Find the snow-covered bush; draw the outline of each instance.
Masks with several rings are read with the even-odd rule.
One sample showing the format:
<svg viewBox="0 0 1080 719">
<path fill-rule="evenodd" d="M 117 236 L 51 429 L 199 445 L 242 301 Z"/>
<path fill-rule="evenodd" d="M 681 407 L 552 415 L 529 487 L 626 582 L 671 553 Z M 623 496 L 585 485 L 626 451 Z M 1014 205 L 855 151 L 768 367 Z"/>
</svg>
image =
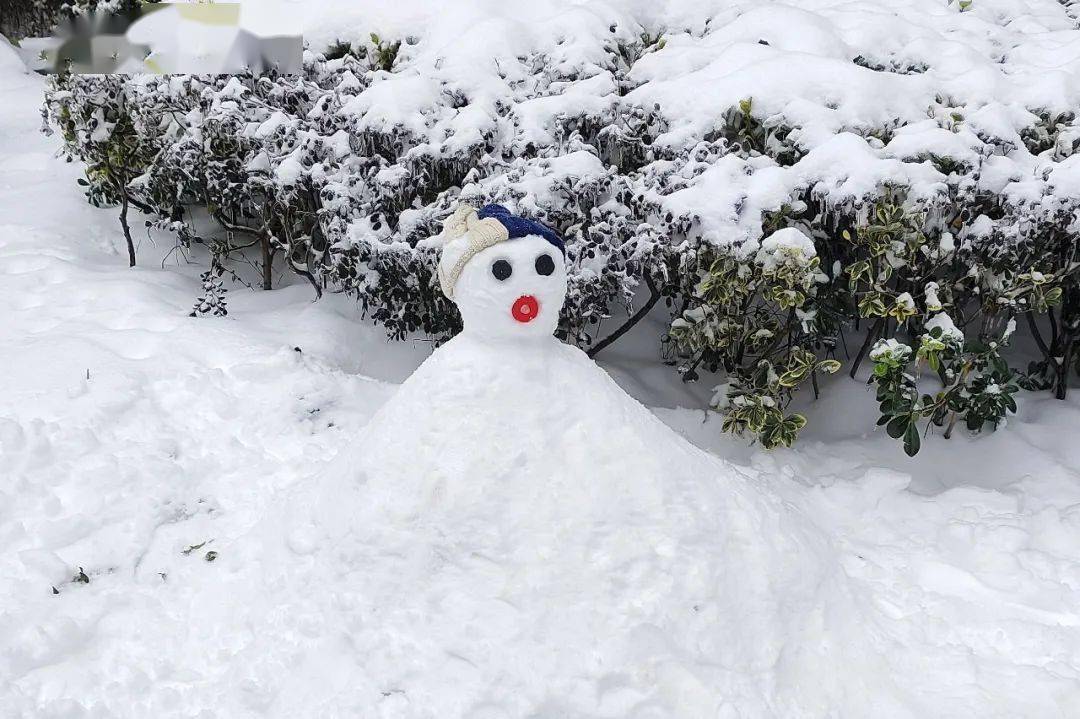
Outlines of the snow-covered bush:
<svg viewBox="0 0 1080 719">
<path fill-rule="evenodd" d="M 160 2 L 158 0 L 0 0 L 0 32 L 14 40 L 26 37 L 41 37 L 49 34 L 60 24 L 77 16 L 95 12 L 112 12 L 125 13 L 137 9 L 142 5 Z"/>
<path fill-rule="evenodd" d="M 848 364 L 852 376 L 879 339 L 920 345 L 917 361 L 953 368 L 966 361 L 995 363 L 976 343 L 999 342 L 1014 322 L 1034 336 L 1043 358 L 1007 380 L 1026 387 L 1051 386 L 1063 397 L 1072 367 L 1080 367 L 1080 286 L 1076 236 L 1080 223 L 1080 70 L 1060 57 L 1080 35 L 1070 7 L 1038 0 L 1020 24 L 1004 0 L 984 0 L 964 6 L 894 0 L 866 8 L 824 3 L 814 13 L 781 5 L 673 3 L 649 12 L 601 2 L 585 6 L 551 0 L 509 17 L 466 6 L 452 14 L 400 18 L 388 9 L 355 18 L 355 34 L 343 35 L 338 14 L 309 29 L 302 76 L 121 78 L 111 102 L 109 132 L 133 133 L 138 176 L 102 181 L 96 174 L 111 143 L 86 141 L 104 89 L 100 80 L 57 76 L 45 98 L 49 117 L 64 131 L 67 149 L 91 167 L 87 180 L 109 202 L 130 199 L 151 213 L 157 227 L 176 231 L 180 248 L 204 242 L 221 268 L 246 258 L 261 268 L 265 288 L 282 266 L 303 276 L 316 288 L 346 291 L 395 338 L 419 332 L 440 340 L 458 331 L 459 317 L 437 288 L 433 236 L 456 202 L 498 202 L 548 222 L 566 238 L 570 286 L 559 335 L 597 353 L 663 300 L 675 321 L 662 343 L 687 381 L 712 371 L 727 375 L 714 400 L 732 431 L 752 433 L 768 446 L 791 443 L 806 419 L 786 409 L 795 391 Z M 996 423 L 1002 414 L 970 403 L 956 415 Z M 937 347 L 946 317 L 967 343 Z M 197 231 L 202 214 L 214 219 L 221 232 Z"/>
<path fill-rule="evenodd" d="M 866 322 L 859 351 L 845 354 L 853 377 L 871 346 L 883 424 L 902 412 L 912 420 L 925 416 L 938 425 L 964 417 L 970 430 L 1000 423 L 1006 410 L 1016 411 L 1011 396 L 1019 384 L 1029 388 L 1053 386 L 1063 397 L 1075 356 L 1078 289 L 1077 238 L 1068 221 L 1037 221 L 1025 211 L 1022 219 L 999 197 L 983 199 L 988 204 L 972 206 L 950 192 L 938 206 L 902 200 L 907 191 L 889 188 L 870 208 L 865 221 L 857 215 L 829 217 L 788 206 L 774 219 L 795 224 L 768 234 L 753 257 L 742 257 L 737 249 L 724 252 L 712 263 L 687 310 L 672 324 L 671 337 L 687 358 L 681 371 L 722 368 L 730 377 L 713 403 L 728 414 L 728 429 L 758 433 L 765 445 L 788 442 L 774 433 L 794 388 L 809 378 L 817 391 L 816 372 L 834 372 L 845 335 Z M 1018 321 L 1026 321 L 1045 356 L 1024 372 L 1009 368 L 1001 354 Z M 944 389 L 933 398 L 920 400 L 906 363 L 913 359 L 938 374 Z M 983 234 L 967 231 L 959 245 L 951 234 L 967 216 L 977 216 L 979 225 L 995 226 L 984 211 L 998 215 L 998 230 Z M 991 402 L 977 396 L 985 385 L 1001 389 Z M 770 408 L 765 421 L 758 410 L 752 423 L 743 419 L 763 402 Z M 919 351 L 912 358 L 896 340 L 919 342 Z M 905 447 L 918 451 L 913 428 L 905 437 Z M 1049 344 L 1041 336 L 1043 322 L 1052 331 Z M 890 434 L 901 428 L 899 420 L 889 424 Z M 822 257 L 828 259 L 828 272 L 820 271 Z M 786 419 L 801 425 L 803 419 L 794 414 Z"/>
<path fill-rule="evenodd" d="M 127 245 L 129 265 L 134 266 L 136 262 L 135 248 L 128 220 L 129 207 L 133 202 L 143 209 L 152 209 L 134 199 L 133 183 L 156 161 L 161 147 L 167 140 L 154 131 L 148 132 L 138 123 L 138 108 L 132 104 L 125 77 L 114 75 L 66 76 L 64 89 L 49 95 L 48 118 L 61 131 L 68 160 L 75 158 L 85 162 L 85 178 L 80 180 L 89 202 L 97 207 L 120 205 L 120 221 Z"/>
<path fill-rule="evenodd" d="M 29 36 L 41 36 L 49 33 L 59 18 L 62 4 L 61 0 L 0 0 L 0 32 L 14 41 Z"/>
<path fill-rule="evenodd" d="M 690 361 L 680 369 L 686 379 L 696 379 L 699 367 L 712 372 L 723 370 L 731 380 L 719 388 L 712 405 L 726 413 L 725 430 L 755 433 L 766 447 L 791 444 L 806 419 L 798 415 L 785 416 L 783 410 L 795 390 L 808 380 L 816 383 L 816 372 L 834 373 L 841 367 L 834 358 L 819 359 L 818 350 L 835 348 L 828 325 L 819 321 L 813 299 L 828 278 L 822 271 L 813 241 L 799 229 L 786 226 L 766 238 L 752 257 L 722 251 L 710 264 L 704 278 L 690 299 L 694 306 L 673 321 L 669 337 Z"/>
<path fill-rule="evenodd" d="M 220 317 L 227 316 L 227 301 L 225 297 L 227 290 L 224 286 L 221 278 L 224 273 L 223 267 L 215 261 L 210 268 L 201 274 L 201 278 L 203 294 L 196 299 L 190 316 L 210 315 Z"/>
<path fill-rule="evenodd" d="M 1015 328 L 1015 322 L 1011 319 L 1000 339 L 988 341 L 976 340 L 966 342 L 963 334 L 945 313 L 939 313 L 924 325 L 926 330 L 919 338 L 919 349 L 913 353 L 912 348 L 893 339 L 877 341 L 869 356 L 875 365 L 870 382 L 876 385 L 881 414 L 878 422 L 892 438 L 902 439 L 905 451 L 910 455 L 917 454 L 921 445 L 919 421 L 925 419 L 928 423 L 945 428 L 944 437 L 949 438 L 957 421 L 962 420 L 971 431 L 980 431 L 985 423 L 996 427 L 1005 421 L 1006 414 L 1017 410 L 1014 394 L 1019 390 L 1018 373 L 1009 367 L 1001 354 Z M 920 369 L 923 363 L 936 375 L 941 387 L 933 395 L 919 392 Z M 915 358 L 914 368 L 909 364 Z"/>
</svg>

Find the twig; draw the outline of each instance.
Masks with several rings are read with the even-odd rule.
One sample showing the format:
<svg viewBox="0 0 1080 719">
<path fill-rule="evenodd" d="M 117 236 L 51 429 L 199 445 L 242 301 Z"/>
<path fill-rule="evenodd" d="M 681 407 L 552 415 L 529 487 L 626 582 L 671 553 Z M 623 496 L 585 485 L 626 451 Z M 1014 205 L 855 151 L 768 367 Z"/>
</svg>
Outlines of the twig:
<svg viewBox="0 0 1080 719">
<path fill-rule="evenodd" d="M 1050 351 L 1042 336 L 1041 332 L 1038 327 L 1033 311 L 1026 312 L 1027 321 L 1031 330 L 1033 338 L 1046 359 L 1049 360 L 1051 356 Z"/>
<path fill-rule="evenodd" d="M 644 280 L 650 291 L 650 298 L 643 306 L 622 325 L 603 340 L 592 347 L 587 353 L 590 358 L 594 357 L 601 351 L 612 344 L 627 332 L 651 310 L 659 300 L 661 295 L 650 275 L 645 272 Z"/>
<path fill-rule="evenodd" d="M 864 341 L 853 363 L 849 374 L 852 379 L 854 379 L 861 363 L 882 327 L 885 318 L 878 318 L 870 328 Z"/>
</svg>

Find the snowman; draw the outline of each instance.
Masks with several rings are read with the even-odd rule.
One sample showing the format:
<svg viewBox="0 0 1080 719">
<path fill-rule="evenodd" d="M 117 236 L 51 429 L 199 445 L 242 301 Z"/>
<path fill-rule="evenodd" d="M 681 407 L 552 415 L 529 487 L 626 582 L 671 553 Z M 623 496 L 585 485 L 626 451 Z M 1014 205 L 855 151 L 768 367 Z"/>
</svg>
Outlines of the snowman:
<svg viewBox="0 0 1080 719">
<path fill-rule="evenodd" d="M 626 393 L 582 351 L 553 337 L 567 289 L 563 242 L 552 229 L 495 205 L 458 208 L 444 225 L 438 274 L 442 290 L 460 309 L 464 330 L 437 350 L 402 384 L 309 497 L 289 503 L 289 516 L 310 518 L 293 549 L 319 554 L 324 569 L 304 582 L 314 596 L 329 596 L 358 618 L 349 629 L 358 675 L 379 691 L 357 705 L 390 716 L 520 717 L 527 716 L 743 717 L 820 716 L 858 692 L 860 670 L 873 671 L 879 659 L 852 635 L 858 617 L 827 541 L 803 517 L 775 497 L 763 480 L 693 446 Z M 839 618 L 827 634 L 820 629 L 822 611 Z"/>
</svg>

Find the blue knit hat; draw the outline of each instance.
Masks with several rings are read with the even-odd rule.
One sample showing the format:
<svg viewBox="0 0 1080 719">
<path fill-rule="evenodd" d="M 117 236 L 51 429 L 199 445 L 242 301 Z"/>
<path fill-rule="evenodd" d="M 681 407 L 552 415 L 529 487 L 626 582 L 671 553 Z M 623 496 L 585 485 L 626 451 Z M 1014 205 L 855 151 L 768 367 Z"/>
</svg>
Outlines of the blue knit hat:
<svg viewBox="0 0 1080 719">
<path fill-rule="evenodd" d="M 511 214 L 509 210 L 500 204 L 487 204 L 476 213 L 479 219 L 494 218 L 507 229 L 509 239 L 519 238 L 531 235 L 538 235 L 557 248 L 558 248 L 565 258 L 565 248 L 563 240 L 552 229 L 537 221 Z"/>
</svg>

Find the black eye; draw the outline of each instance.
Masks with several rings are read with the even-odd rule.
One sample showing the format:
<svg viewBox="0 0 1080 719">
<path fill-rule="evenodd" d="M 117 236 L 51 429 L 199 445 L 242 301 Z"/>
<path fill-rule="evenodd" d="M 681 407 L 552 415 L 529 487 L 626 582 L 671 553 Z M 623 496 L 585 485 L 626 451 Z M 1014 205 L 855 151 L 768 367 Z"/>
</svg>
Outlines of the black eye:
<svg viewBox="0 0 1080 719">
<path fill-rule="evenodd" d="M 491 267 L 491 272 L 496 279 L 500 281 L 504 281 L 512 275 L 512 266 L 508 261 L 500 259 L 494 262 Z"/>
<path fill-rule="evenodd" d="M 535 262 L 535 269 L 538 274 L 544 276 L 549 276 L 554 272 L 555 266 L 554 262 L 551 256 L 547 254 L 543 254 L 538 256 Z"/>
</svg>

